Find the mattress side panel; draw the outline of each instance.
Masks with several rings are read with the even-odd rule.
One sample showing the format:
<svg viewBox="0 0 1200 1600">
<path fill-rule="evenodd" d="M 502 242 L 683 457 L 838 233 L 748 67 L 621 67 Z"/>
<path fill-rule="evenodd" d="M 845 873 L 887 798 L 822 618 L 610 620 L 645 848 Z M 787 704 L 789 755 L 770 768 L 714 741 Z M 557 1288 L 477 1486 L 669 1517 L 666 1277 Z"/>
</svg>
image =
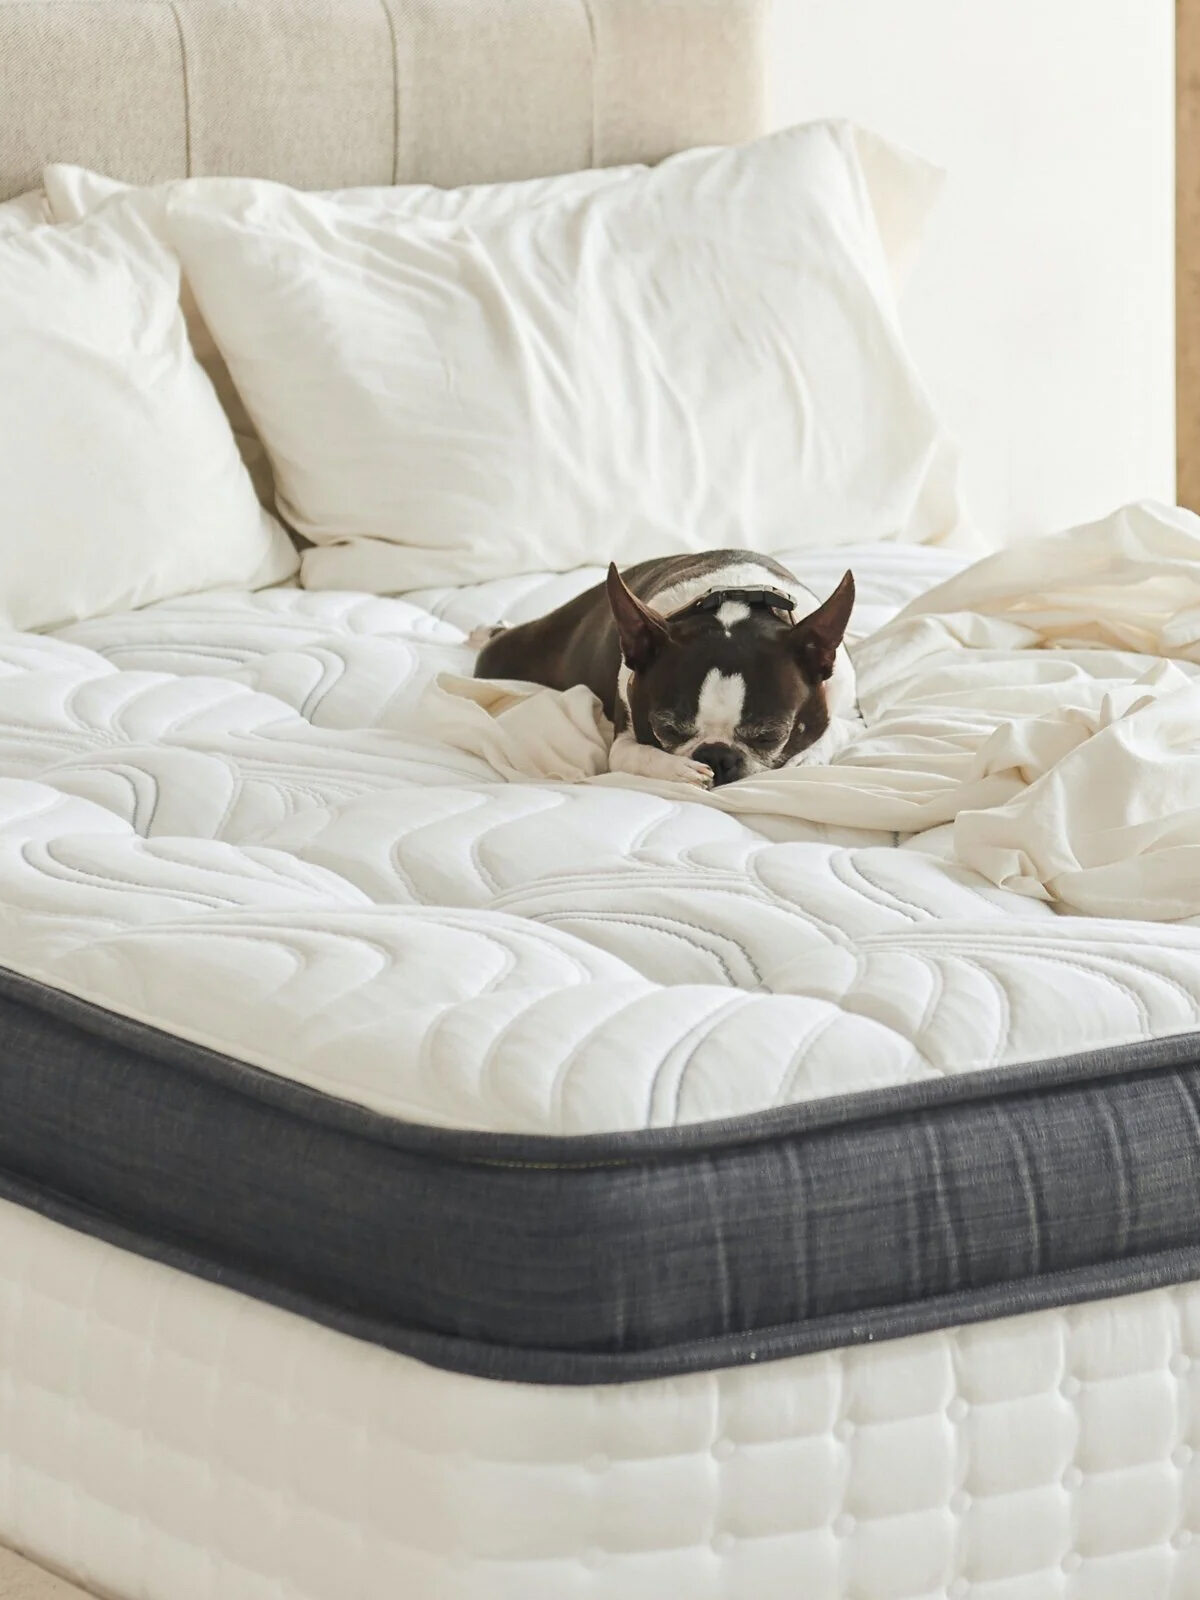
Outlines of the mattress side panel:
<svg viewBox="0 0 1200 1600">
<path fill-rule="evenodd" d="M 414 1150 L 338 1119 L 336 1102 L 310 1092 L 285 1104 L 253 1092 L 269 1079 L 213 1057 L 204 1070 L 162 1058 L 154 1031 L 123 1023 L 120 1040 L 90 1033 L 30 985 L 0 996 L 0 1193 L 138 1250 L 448 1368 L 541 1383 L 617 1382 L 780 1357 L 1188 1278 L 1200 1269 L 1196 1165 L 1200 1057 L 1101 1078 L 1066 1077 L 962 1102 L 929 1103 L 817 1128 L 765 1125 L 758 1138 L 733 1141 L 719 1128 L 710 1143 L 580 1160 L 563 1139 L 558 1159 L 518 1160 L 472 1141 Z"/>
</svg>

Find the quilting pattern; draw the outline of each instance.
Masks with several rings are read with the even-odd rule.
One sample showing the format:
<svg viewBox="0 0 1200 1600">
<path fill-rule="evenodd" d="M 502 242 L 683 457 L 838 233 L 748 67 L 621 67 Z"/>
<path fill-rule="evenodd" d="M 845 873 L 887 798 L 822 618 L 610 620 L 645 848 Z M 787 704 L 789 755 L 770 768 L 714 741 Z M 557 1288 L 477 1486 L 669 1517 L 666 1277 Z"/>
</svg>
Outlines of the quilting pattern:
<svg viewBox="0 0 1200 1600">
<path fill-rule="evenodd" d="M 481 621 L 534 614 L 597 575 L 588 572 L 393 599 L 291 590 L 201 596 L 82 623 L 55 635 L 0 638 L 0 961 L 30 976 L 332 1093 L 408 1119 L 466 1128 L 562 1133 L 658 1126 L 743 1114 L 790 1101 L 981 1068 L 1189 1029 L 1200 1023 L 1198 928 L 1074 918 L 996 888 L 944 858 L 935 833 L 912 839 L 731 815 L 633 790 L 501 781 L 483 761 L 421 738 L 413 709 L 435 673 L 470 670 L 462 630 Z M 821 593 L 851 563 L 860 577 L 860 631 L 954 568 L 948 555 L 902 547 L 794 557 L 799 576 Z"/>
</svg>

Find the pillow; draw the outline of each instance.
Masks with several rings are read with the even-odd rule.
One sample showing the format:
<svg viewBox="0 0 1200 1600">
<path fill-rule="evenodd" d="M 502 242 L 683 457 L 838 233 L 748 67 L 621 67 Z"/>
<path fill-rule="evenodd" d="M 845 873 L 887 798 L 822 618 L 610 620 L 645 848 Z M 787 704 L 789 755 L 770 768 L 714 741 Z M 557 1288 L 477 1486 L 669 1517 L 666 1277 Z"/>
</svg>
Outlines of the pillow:
<svg viewBox="0 0 1200 1600">
<path fill-rule="evenodd" d="M 419 216 L 467 220 L 499 215 L 567 196 L 580 196 L 622 180 L 638 168 L 626 167 L 594 170 L 557 177 L 443 190 L 428 185 L 353 189 L 330 192 L 327 197 L 349 211 L 391 214 L 398 218 Z M 57 163 L 44 169 L 46 200 L 54 222 L 77 221 L 110 202 L 133 209 L 145 224 L 164 237 L 167 197 L 179 186 L 201 194 L 213 179 L 182 180 L 139 189 L 75 166 Z M 222 357 L 202 319 L 185 280 L 180 300 L 194 352 L 211 380 L 232 427 L 241 454 L 262 504 L 275 507 L 274 483 L 269 460 Z"/>
<path fill-rule="evenodd" d="M 518 181 L 442 189 L 429 185 L 355 188 L 326 192 L 323 196 L 349 211 L 467 223 L 494 221 L 546 203 L 578 199 L 647 171 L 643 165 L 628 165 Z M 916 254 L 925 218 L 942 184 L 942 172 L 864 129 L 852 128 L 851 132 L 895 285 L 900 287 Z M 197 178 L 138 188 L 70 164 L 52 164 L 45 169 L 42 202 L 55 222 L 79 221 L 102 205 L 118 199 L 135 208 L 146 223 L 165 237 L 166 206 L 171 195 L 181 190 L 199 196 L 216 180 Z M 185 280 L 180 297 L 194 351 L 217 391 L 262 504 L 275 507 L 274 479 L 266 452 Z"/>
<path fill-rule="evenodd" d="M 767 551 L 884 539 L 947 541 L 962 527 L 954 455 L 900 337 L 890 272 L 852 128 L 816 123 L 731 149 L 691 151 L 604 189 L 465 223 L 373 213 L 266 183 L 227 179 L 173 191 L 167 222 L 198 303 L 271 457 L 281 511 L 310 542 L 301 570 L 307 586 L 394 591 L 726 545 Z"/>
<path fill-rule="evenodd" d="M 298 560 L 284 532 L 259 506 L 214 393 L 190 350 L 180 312 L 178 262 L 135 218 L 96 218 L 69 228 L 44 226 L 0 237 L 0 625 L 23 629 L 49 628 L 99 613 L 215 586 L 253 587 L 279 581 L 295 570 Z"/>
<path fill-rule="evenodd" d="M 39 190 L 30 192 L 4 202 L 0 202 L 0 237 L 16 232 L 25 232 L 34 227 L 49 224 L 53 220 L 45 191 Z"/>
</svg>

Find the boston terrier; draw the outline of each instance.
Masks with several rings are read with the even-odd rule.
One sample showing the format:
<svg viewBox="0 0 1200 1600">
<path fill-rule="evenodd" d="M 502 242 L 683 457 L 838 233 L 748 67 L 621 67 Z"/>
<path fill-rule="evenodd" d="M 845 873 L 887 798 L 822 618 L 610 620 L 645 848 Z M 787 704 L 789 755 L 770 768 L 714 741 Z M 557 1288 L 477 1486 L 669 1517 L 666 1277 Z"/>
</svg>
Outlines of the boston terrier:
<svg viewBox="0 0 1200 1600">
<path fill-rule="evenodd" d="M 480 649 L 475 676 L 530 681 L 561 690 L 583 683 L 598 697 L 615 728 L 609 769 L 656 779 L 680 781 L 708 789 L 769 769 L 827 760 L 845 740 L 849 720 L 857 717 L 854 671 L 842 642 L 854 602 L 854 578 L 849 571 L 823 604 L 777 561 L 744 551 L 722 550 L 643 561 L 621 573 L 612 563 L 605 581 L 542 617 L 518 626 L 477 629 L 468 642 Z"/>
</svg>

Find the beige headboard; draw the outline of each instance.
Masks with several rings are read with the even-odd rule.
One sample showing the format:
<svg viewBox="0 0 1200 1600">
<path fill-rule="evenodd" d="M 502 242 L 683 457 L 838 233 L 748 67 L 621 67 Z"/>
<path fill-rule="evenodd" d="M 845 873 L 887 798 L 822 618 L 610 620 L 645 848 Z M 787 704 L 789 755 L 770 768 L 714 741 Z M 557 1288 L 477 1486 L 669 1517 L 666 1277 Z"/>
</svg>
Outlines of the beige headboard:
<svg viewBox="0 0 1200 1600">
<path fill-rule="evenodd" d="M 768 0 L 0 0 L 0 201 L 35 186 L 46 161 L 71 161 L 135 183 L 199 173 L 261 176 L 313 188 L 419 181 L 448 185 L 528 176 L 660 157 L 691 145 L 736 141 L 761 131 L 764 114 L 764 21 Z"/>
</svg>

